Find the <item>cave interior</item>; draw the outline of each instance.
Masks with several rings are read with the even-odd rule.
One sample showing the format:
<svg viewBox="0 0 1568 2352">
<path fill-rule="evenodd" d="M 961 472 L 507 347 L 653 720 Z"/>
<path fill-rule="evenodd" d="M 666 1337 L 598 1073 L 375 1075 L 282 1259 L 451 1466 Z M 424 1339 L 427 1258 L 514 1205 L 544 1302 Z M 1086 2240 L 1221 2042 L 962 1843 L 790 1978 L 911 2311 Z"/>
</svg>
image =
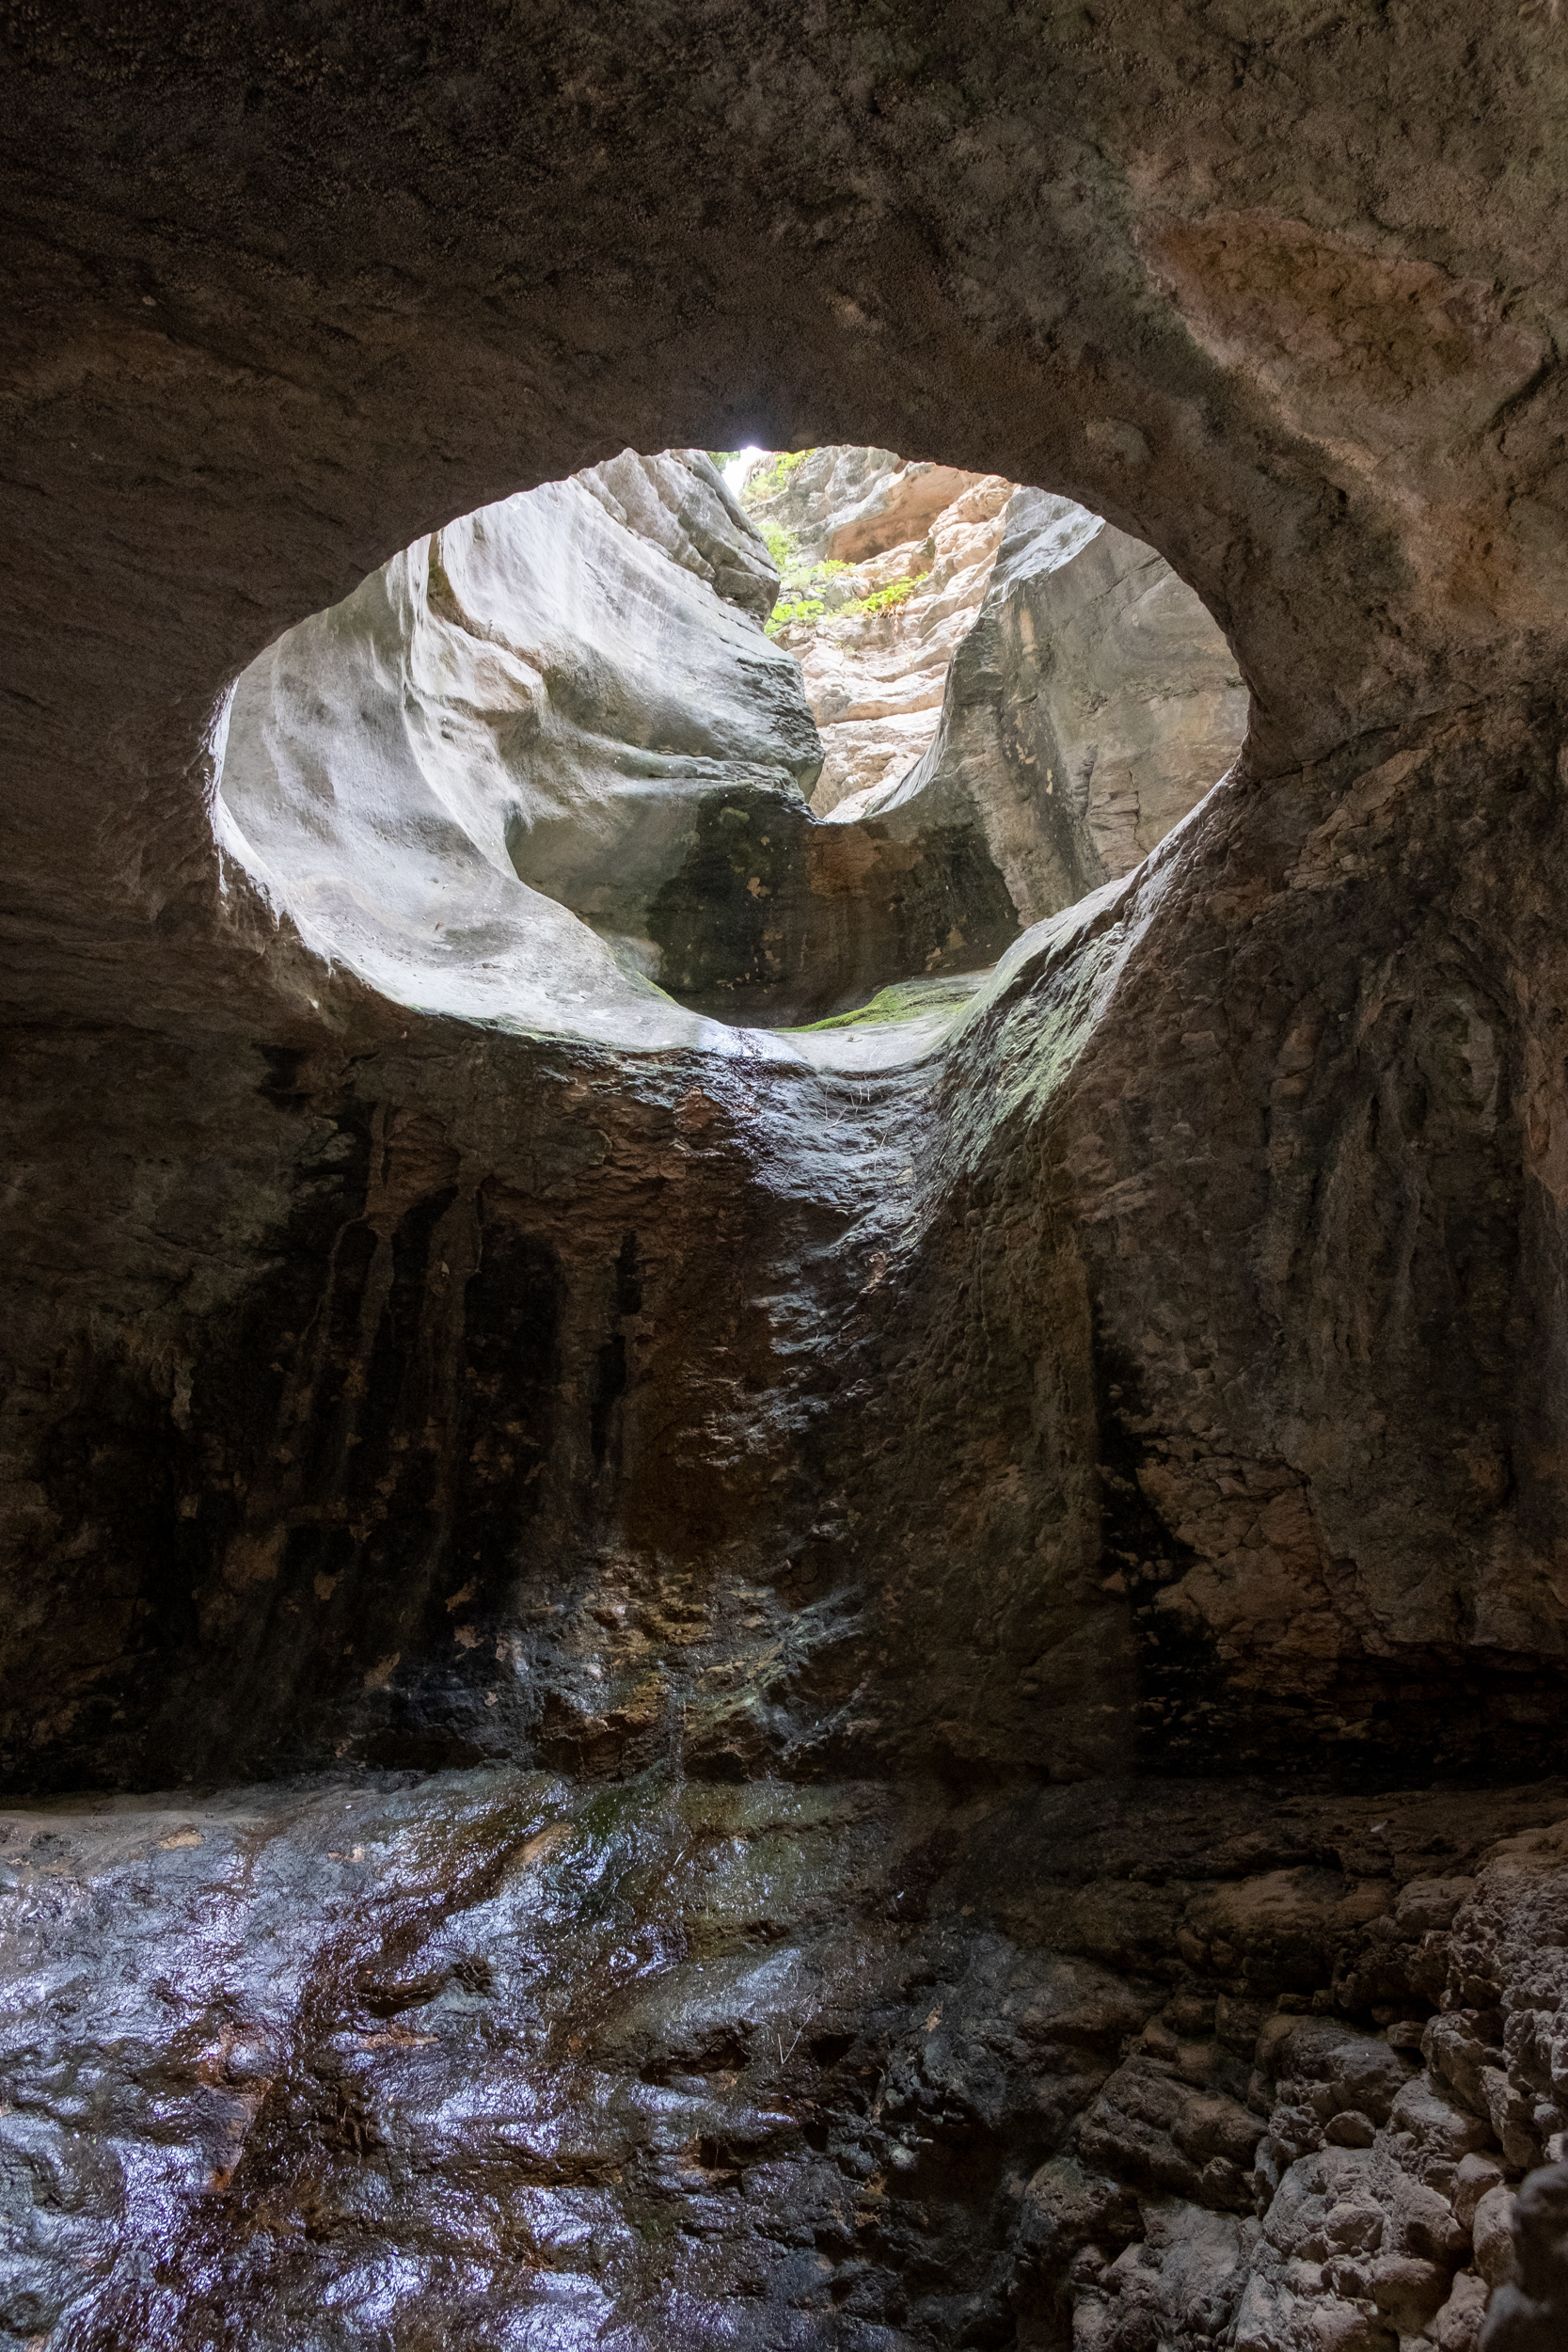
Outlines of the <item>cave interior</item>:
<svg viewBox="0 0 1568 2352">
<path fill-rule="evenodd" d="M 1568 956 L 1555 862 L 1568 851 L 1561 149 L 1568 62 L 1556 0 L 1477 19 L 1448 0 L 1119 0 L 939 9 L 269 0 L 247 9 L 22 8 L 8 30 L 5 1246 L 0 1261 L 0 2345 L 24 2352 L 1560 2352 L 1568 2340 Z"/>
</svg>

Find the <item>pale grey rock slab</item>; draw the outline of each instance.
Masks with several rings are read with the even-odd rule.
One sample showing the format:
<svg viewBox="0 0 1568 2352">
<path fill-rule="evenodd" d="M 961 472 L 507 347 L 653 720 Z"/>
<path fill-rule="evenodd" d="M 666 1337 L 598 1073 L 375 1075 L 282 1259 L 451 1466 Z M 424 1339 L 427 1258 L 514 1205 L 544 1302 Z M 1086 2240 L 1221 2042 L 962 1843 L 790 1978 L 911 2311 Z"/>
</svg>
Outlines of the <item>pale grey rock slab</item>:
<svg viewBox="0 0 1568 2352">
<path fill-rule="evenodd" d="M 698 452 L 682 453 L 678 461 L 629 451 L 573 477 L 618 520 L 713 587 L 717 595 L 760 622 L 767 620 L 776 595 L 778 572 L 730 485 L 711 463 L 700 463 Z"/>
<path fill-rule="evenodd" d="M 800 818 L 822 755 L 793 661 L 766 642 L 757 621 L 776 577 L 763 546 L 708 460 L 698 452 L 643 460 L 629 453 L 605 466 L 462 518 L 374 572 L 344 603 L 290 630 L 237 681 L 221 743 L 214 815 L 219 841 L 319 955 L 349 965 L 393 1001 L 522 1029 L 600 1039 L 625 1048 L 732 1050 L 724 1035 L 646 982 L 636 952 L 652 898 L 683 863 L 699 810 L 725 801 Z"/>
<path fill-rule="evenodd" d="M 918 461 L 900 465 L 896 471 L 877 476 L 860 499 L 833 515 L 823 541 L 830 559 L 858 563 L 924 535 L 941 516 L 976 479 L 957 468 Z"/>
<path fill-rule="evenodd" d="M 827 554 L 827 538 L 836 519 L 852 506 L 873 504 L 887 495 L 887 485 L 902 469 L 905 461 L 893 450 L 848 444 L 830 444 L 815 448 L 788 468 L 777 489 L 770 496 L 760 497 L 753 484 L 750 509 L 764 520 L 775 522 L 790 532 L 803 558 L 817 562 Z"/>
<path fill-rule="evenodd" d="M 1196 596 L 1156 553 L 1069 501 L 1022 488 L 1015 493 L 977 619 L 954 654 L 936 738 L 923 758 L 901 776 L 838 802 L 838 821 L 879 821 L 896 832 L 958 808 L 976 813 L 1022 924 L 1035 922 L 1132 870 L 1230 769 L 1246 729 L 1247 695 L 1223 635 Z"/>
</svg>

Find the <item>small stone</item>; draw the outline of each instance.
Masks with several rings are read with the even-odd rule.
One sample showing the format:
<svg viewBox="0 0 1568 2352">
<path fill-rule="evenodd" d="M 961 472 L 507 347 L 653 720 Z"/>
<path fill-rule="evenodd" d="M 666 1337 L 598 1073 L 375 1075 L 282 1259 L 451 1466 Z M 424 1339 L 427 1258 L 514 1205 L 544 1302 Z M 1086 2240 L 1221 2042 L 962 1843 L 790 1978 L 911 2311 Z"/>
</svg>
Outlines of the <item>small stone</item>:
<svg viewBox="0 0 1568 2352">
<path fill-rule="evenodd" d="M 1492 2289 L 1513 2278 L 1516 2269 L 1513 2220 L 1513 2195 L 1505 2184 L 1499 2182 L 1481 2196 L 1475 2208 L 1473 2223 L 1474 2267 Z"/>
<path fill-rule="evenodd" d="M 1484 2197 L 1504 2181 L 1503 2168 L 1493 2156 L 1473 2150 L 1463 2157 L 1456 2169 L 1450 2200 L 1456 2219 L 1467 2233 L 1473 2232 L 1478 2207 Z"/>
</svg>

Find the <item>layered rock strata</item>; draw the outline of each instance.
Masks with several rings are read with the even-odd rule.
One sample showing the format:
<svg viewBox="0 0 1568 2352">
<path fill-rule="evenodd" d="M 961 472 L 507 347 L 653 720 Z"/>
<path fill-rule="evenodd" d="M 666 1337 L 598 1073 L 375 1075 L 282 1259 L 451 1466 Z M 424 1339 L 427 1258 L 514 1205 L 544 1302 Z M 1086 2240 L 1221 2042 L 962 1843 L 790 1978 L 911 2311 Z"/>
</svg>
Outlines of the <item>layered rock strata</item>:
<svg viewBox="0 0 1568 2352">
<path fill-rule="evenodd" d="M 774 633 L 799 658 L 807 699 L 822 739 L 824 761 L 811 804 L 822 816 L 873 785 L 896 782 L 928 747 L 935 734 L 952 656 L 976 618 L 1001 540 L 1004 516 L 1014 486 L 998 477 L 974 476 L 871 450 L 832 449 L 810 452 L 778 480 L 767 470 L 741 492 L 747 511 L 788 536 L 794 562 L 780 598 L 784 612 L 816 616 L 781 620 Z M 864 604 L 891 588 L 898 599 L 865 612 Z"/>
<path fill-rule="evenodd" d="M 1067 501 L 1021 488 L 1001 512 L 1003 534 L 973 622 L 958 642 L 946 671 L 938 727 L 927 751 L 899 776 L 838 801 L 837 819 L 884 827 L 893 838 L 917 837 L 930 828 L 977 821 L 1022 925 L 1036 923 L 1133 868 L 1230 768 L 1244 735 L 1246 697 L 1227 646 L 1196 597 L 1153 551 Z"/>
</svg>

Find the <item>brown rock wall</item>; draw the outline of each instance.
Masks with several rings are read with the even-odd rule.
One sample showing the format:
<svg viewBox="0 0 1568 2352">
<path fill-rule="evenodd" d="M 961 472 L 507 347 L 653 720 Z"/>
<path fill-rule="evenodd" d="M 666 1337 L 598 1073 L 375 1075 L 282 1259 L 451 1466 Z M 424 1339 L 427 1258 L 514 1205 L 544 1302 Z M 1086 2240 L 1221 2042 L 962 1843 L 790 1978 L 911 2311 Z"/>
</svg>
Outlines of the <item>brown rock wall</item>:
<svg viewBox="0 0 1568 2352">
<path fill-rule="evenodd" d="M 931 1216 L 911 1237 L 880 1336 L 881 1360 L 921 1402 L 911 1427 L 894 1391 L 877 1402 L 909 1563 L 888 1576 L 918 1657 L 961 1593 L 981 1594 L 982 1645 L 973 1662 L 965 1737 L 990 1712 L 1058 1766 L 1057 1731 L 1092 1714 L 1094 1679 L 1135 1673 L 1141 1696 L 1126 1714 L 1108 1681 L 1100 1720 L 1118 1739 L 1138 1720 L 1152 1754 L 1238 1757 L 1260 1736 L 1372 1760 L 1423 1723 L 1432 1760 L 1484 1759 L 1552 1733 L 1563 1651 L 1554 1565 L 1562 1515 L 1553 1428 L 1560 1234 L 1544 1185 L 1517 1186 L 1533 1013 L 1500 976 L 1556 960 L 1544 900 L 1500 877 L 1548 871 L 1560 804 L 1551 739 L 1517 706 L 1422 732 L 1426 799 L 1402 802 L 1370 875 L 1341 868 L 1339 921 L 1362 941 L 1350 961 L 1292 880 L 1307 843 L 1369 769 L 1401 765 L 1386 742 L 1283 783 L 1217 797 L 1127 884 L 1051 928 L 951 1057 L 945 1136 L 931 1147 Z M 1014 1584 L 1027 1612 L 1062 1593 L 1063 1623 L 1012 1618 Z M 943 1471 L 934 1492 L 912 1470 L 936 1447 Z M 1483 846 L 1473 813 L 1483 791 L 1497 814 Z"/>
</svg>

